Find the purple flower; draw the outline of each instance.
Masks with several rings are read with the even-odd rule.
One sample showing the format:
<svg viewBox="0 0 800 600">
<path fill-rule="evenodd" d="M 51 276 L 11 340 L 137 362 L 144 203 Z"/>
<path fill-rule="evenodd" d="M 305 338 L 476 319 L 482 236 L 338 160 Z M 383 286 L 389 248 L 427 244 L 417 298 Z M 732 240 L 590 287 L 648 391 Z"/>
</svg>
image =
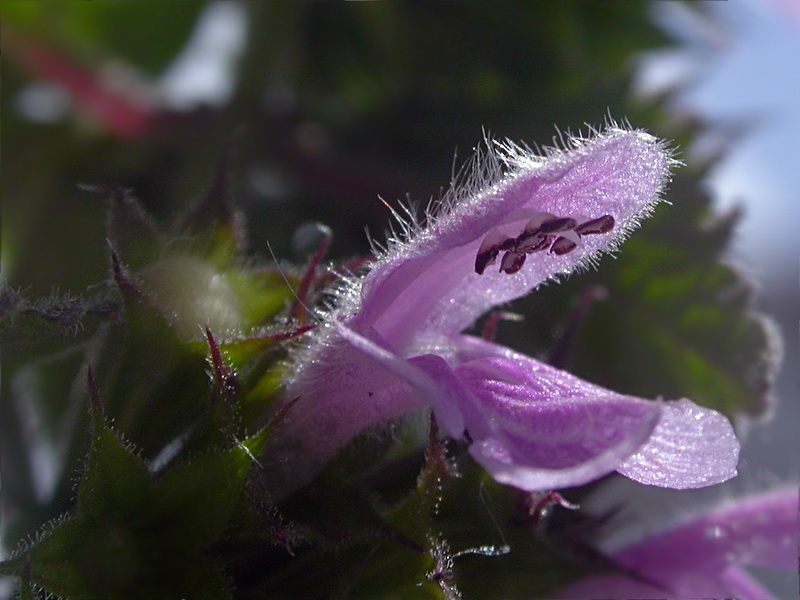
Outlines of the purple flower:
<svg viewBox="0 0 800 600">
<path fill-rule="evenodd" d="M 775 598 L 748 574 L 742 566 L 755 566 L 795 570 L 797 566 L 798 525 L 798 489 L 785 488 L 726 503 L 669 530 L 631 545 L 615 555 L 615 561 L 631 574 L 612 574 L 590 577 L 557 593 L 557 598 L 737 598 L 741 600 L 769 600 Z"/>
<path fill-rule="evenodd" d="M 729 422 L 720 414 L 685 401 L 647 401 L 606 390 L 489 341 L 461 334 L 479 317 L 496 306 L 522 296 L 545 281 L 595 263 L 601 252 L 615 249 L 659 200 L 673 162 L 664 143 L 646 133 L 613 127 L 588 139 L 570 139 L 564 150 L 548 149 L 543 157 L 509 143 L 497 144 L 479 158 L 463 185 L 454 187 L 422 227 L 410 212 L 401 236 L 391 238 L 365 276 L 347 278 L 338 290 L 334 308 L 319 316 L 322 324 L 293 359 L 286 398 L 298 398 L 275 436 L 267 461 L 279 497 L 305 485 L 344 444 L 366 428 L 429 405 L 448 436 L 469 441 L 470 454 L 499 481 L 529 491 L 554 489 L 583 484 L 616 470 L 639 482 L 675 488 L 702 487 L 735 476 L 739 446 Z"/>
</svg>

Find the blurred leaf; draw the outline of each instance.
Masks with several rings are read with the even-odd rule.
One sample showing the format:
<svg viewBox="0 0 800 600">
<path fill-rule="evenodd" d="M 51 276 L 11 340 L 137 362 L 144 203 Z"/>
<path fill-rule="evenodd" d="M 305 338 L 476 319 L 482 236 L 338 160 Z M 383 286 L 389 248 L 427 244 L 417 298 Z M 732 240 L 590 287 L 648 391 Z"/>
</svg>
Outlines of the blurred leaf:
<svg viewBox="0 0 800 600">
<path fill-rule="evenodd" d="M 165 244 L 164 236 L 160 234 L 153 218 L 128 190 L 111 186 L 82 184 L 78 186 L 85 191 L 109 198 L 109 205 L 106 221 L 106 233 L 110 242 L 125 263 L 137 269 L 155 261 Z"/>
<path fill-rule="evenodd" d="M 159 75 L 184 45 L 193 29 L 205 2 L 178 2 L 165 4 L 149 1 L 130 3 L 48 0 L 39 2 L 12 1 L 3 3 L 2 14 L 5 22 L 54 40 L 83 54 L 105 59 L 110 56 L 129 61 L 131 65 L 150 75 Z M 148 36 L 142 36 L 141 31 L 148 31 Z"/>
<path fill-rule="evenodd" d="M 208 190 L 187 212 L 177 225 L 177 233 L 190 236 L 192 245 L 198 254 L 207 254 L 213 263 L 221 266 L 231 262 L 243 248 L 245 241 L 243 217 L 233 206 L 230 194 L 229 175 L 231 153 L 233 149 L 234 139 L 226 144 L 219 159 L 213 181 Z"/>
<path fill-rule="evenodd" d="M 82 519 L 91 522 L 107 521 L 123 524 L 127 521 L 135 519 L 142 502 L 151 492 L 151 479 L 145 462 L 106 425 L 99 406 L 95 406 L 92 411 L 91 427 L 92 441 L 85 469 L 83 473 L 77 496 L 77 509 Z M 93 402 L 101 402 L 96 397 Z M 97 394 L 96 389 L 90 393 Z"/>
<path fill-rule="evenodd" d="M 118 302 L 105 295 L 89 298 L 66 293 L 54 292 L 47 297 L 31 299 L 17 289 L 3 286 L 0 290 L 0 335 L 3 339 L 5 349 L 17 352 L 33 352 L 44 354 L 84 343 L 94 335 L 98 327 L 104 322 L 117 320 L 120 315 L 120 307 Z"/>
</svg>

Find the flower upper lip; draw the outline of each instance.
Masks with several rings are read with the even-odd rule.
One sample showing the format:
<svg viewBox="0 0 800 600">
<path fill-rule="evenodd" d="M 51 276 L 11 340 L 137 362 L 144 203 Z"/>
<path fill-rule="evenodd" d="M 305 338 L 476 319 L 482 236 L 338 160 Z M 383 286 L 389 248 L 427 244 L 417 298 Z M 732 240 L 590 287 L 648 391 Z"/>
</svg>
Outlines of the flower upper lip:
<svg viewBox="0 0 800 600">
<path fill-rule="evenodd" d="M 341 316 L 356 315 L 358 321 L 368 321 L 387 339 L 400 342 L 401 349 L 419 330 L 434 327 L 452 334 L 463 331 L 490 308 L 525 295 L 548 278 L 572 271 L 592 261 L 599 252 L 614 249 L 658 201 L 673 161 L 663 143 L 645 132 L 612 129 L 591 140 L 575 142 L 571 149 L 551 153 L 546 160 L 535 158 L 521 148 L 508 144 L 500 145 L 500 154 L 477 180 L 497 179 L 496 183 L 481 190 L 455 190 L 445 197 L 438 214 L 429 216 L 427 226 L 403 240 L 391 241 L 364 280 L 353 282 L 342 295 Z M 513 276 L 490 269 L 479 276 L 475 271 L 475 260 L 485 236 L 498 228 L 510 237 L 520 235 L 534 212 L 567 218 L 577 214 L 590 221 L 611 215 L 615 223 L 612 234 L 585 236 L 582 251 L 560 255 L 542 251 Z"/>
</svg>

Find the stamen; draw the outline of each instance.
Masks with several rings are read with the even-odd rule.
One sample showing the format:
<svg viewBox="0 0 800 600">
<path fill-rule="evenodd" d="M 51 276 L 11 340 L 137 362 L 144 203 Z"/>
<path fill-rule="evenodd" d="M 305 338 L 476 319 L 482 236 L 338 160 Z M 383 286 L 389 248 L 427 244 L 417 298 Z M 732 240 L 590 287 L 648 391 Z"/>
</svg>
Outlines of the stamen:
<svg viewBox="0 0 800 600">
<path fill-rule="evenodd" d="M 475 267 L 476 274 L 482 274 L 488 266 L 495 263 L 498 255 L 503 245 L 507 245 L 509 238 L 499 230 L 495 229 L 486 234 L 483 240 L 476 256 Z"/>
<path fill-rule="evenodd" d="M 548 248 L 554 239 L 554 236 L 537 233 L 530 235 L 524 233 L 517 237 L 515 250 L 519 252 L 532 253 L 544 250 Z"/>
<path fill-rule="evenodd" d="M 550 253 L 560 256 L 569 253 L 582 246 L 581 235 L 608 234 L 615 226 L 615 218 L 609 214 L 579 222 L 583 217 L 561 217 L 550 213 L 532 210 L 516 215 L 516 217 L 530 217 L 523 230 L 517 237 L 511 237 L 495 228 L 485 236 L 477 253 L 475 263 L 475 272 L 480 275 L 491 265 L 497 262 L 500 252 L 505 252 L 501 260 L 500 271 L 509 274 L 517 273 L 524 264 L 527 254 L 531 254 L 549 249 Z"/>
<path fill-rule="evenodd" d="M 509 274 L 517 273 L 523 267 L 527 254 L 514 251 L 507 251 L 503 257 L 501 262 L 500 271 Z"/>
<path fill-rule="evenodd" d="M 560 218 L 555 218 L 544 221 L 539 227 L 539 232 L 544 233 L 554 233 L 573 229 L 577 225 L 577 221 L 570 217 L 562 217 Z"/>
<path fill-rule="evenodd" d="M 481 253 L 480 251 L 476 256 L 475 265 L 475 271 L 477 274 L 482 275 L 487 267 L 495 263 L 500 250 L 496 247 L 493 247 Z"/>
<path fill-rule="evenodd" d="M 517 239 L 509 237 L 507 238 L 496 247 L 500 250 L 508 250 L 512 249 L 516 247 Z"/>
<path fill-rule="evenodd" d="M 562 231 L 562 235 L 558 237 L 551 247 L 550 252 L 559 256 L 571 252 L 577 248 L 583 246 L 581 236 L 574 231 Z"/>
<path fill-rule="evenodd" d="M 586 221 L 575 227 L 575 231 L 580 235 L 585 235 L 604 234 L 610 232 L 615 226 L 615 220 L 613 216 L 608 214 L 597 218 Z"/>
<path fill-rule="evenodd" d="M 569 253 L 577 248 L 577 243 L 567 237 L 559 236 L 550 248 L 550 252 L 559 256 Z"/>
</svg>

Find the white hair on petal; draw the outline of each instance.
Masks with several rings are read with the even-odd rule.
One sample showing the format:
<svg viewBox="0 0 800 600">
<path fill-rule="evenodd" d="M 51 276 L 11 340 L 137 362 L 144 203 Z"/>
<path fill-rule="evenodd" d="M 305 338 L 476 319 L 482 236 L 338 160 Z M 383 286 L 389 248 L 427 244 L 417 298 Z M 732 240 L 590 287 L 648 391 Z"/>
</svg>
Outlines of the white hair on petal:
<svg viewBox="0 0 800 600">
<path fill-rule="evenodd" d="M 587 135 L 557 129 L 551 146 L 529 145 L 507 139 L 497 140 L 484 130 L 482 144 L 474 147 L 472 155 L 452 174 L 449 187 L 438 199 L 431 197 L 426 204 L 420 218 L 419 205 L 408 201 L 398 203 L 403 214 L 379 197 L 393 217 L 383 242 L 367 236 L 375 259 L 367 269 L 372 270 L 398 255 L 412 255 L 413 245 L 422 243 L 434 222 L 441 224 L 451 213 L 480 196 L 489 196 L 501 185 L 531 169 L 543 169 L 549 164 L 560 165 L 569 153 L 585 151 L 587 146 L 622 133 L 636 131 L 627 120 L 618 122 L 606 114 L 604 127 L 598 128 L 586 123 Z M 301 337 L 306 343 L 296 345 L 292 353 L 292 361 L 302 361 L 317 344 L 326 345 L 330 334 L 329 322 L 349 317 L 358 309 L 365 274 L 342 274 L 328 291 L 331 300 L 314 311 L 315 315 L 324 325 Z M 605 248 L 585 255 L 574 265 L 550 276 L 542 283 L 555 282 L 575 272 L 581 272 L 596 268 L 602 255 L 609 254 L 613 256 L 632 231 L 636 229 L 643 219 L 651 215 L 670 179 L 670 169 L 666 168 L 658 185 L 659 195 L 638 214 L 617 225 L 613 240 Z M 664 140 L 652 138 L 666 159 L 668 167 L 681 165 L 673 156 L 674 152 Z M 650 136 L 645 131 L 639 130 L 641 134 Z"/>
</svg>

